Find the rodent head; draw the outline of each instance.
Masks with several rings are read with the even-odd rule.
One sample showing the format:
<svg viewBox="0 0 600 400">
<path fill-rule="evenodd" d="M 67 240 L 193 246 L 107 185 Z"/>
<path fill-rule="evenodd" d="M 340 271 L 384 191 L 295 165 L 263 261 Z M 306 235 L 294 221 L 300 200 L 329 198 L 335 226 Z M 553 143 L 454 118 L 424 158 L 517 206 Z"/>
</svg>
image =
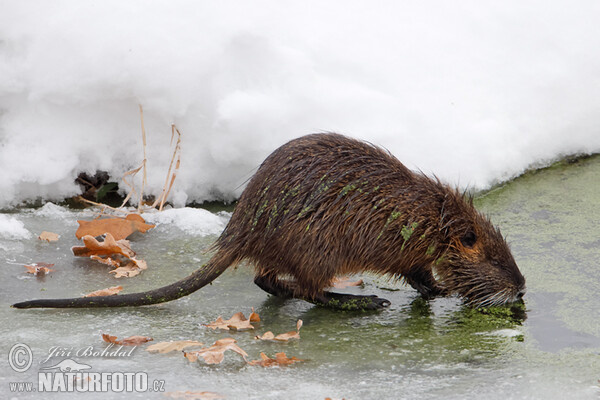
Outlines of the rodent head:
<svg viewBox="0 0 600 400">
<path fill-rule="evenodd" d="M 525 279 L 517 267 L 508 245 L 499 230 L 493 226 L 490 220 L 476 211 L 470 199 L 466 201 L 452 201 L 447 203 L 445 212 L 442 216 L 443 223 L 442 228 L 448 244 L 447 249 L 440 260 L 433 267 L 442 284 L 448 292 L 457 294 L 462 297 L 470 304 L 476 306 L 490 306 L 510 303 L 520 300 L 525 293 Z"/>
</svg>

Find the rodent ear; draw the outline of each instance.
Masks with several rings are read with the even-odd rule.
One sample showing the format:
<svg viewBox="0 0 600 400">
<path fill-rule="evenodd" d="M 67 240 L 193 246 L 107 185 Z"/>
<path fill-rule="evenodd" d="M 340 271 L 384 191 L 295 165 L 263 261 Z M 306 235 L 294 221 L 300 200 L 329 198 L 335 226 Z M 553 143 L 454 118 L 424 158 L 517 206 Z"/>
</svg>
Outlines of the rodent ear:
<svg viewBox="0 0 600 400">
<path fill-rule="evenodd" d="M 461 242 L 465 247 L 469 247 L 469 248 L 473 247 L 477 240 L 477 238 L 476 234 L 472 231 L 469 231 L 460 238 Z"/>
</svg>

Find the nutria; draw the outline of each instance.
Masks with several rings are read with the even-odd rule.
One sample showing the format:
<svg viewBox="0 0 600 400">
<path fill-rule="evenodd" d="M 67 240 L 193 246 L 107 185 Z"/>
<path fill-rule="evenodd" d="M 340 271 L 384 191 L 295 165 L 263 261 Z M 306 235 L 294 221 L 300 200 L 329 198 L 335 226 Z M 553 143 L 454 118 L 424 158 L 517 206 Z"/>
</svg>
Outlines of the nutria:
<svg viewBox="0 0 600 400">
<path fill-rule="evenodd" d="M 389 152 L 374 145 L 333 133 L 308 135 L 291 141 L 276 150 L 264 161 L 243 192 L 228 224 L 213 246 L 216 253 L 206 264 L 186 278 L 167 286 L 146 292 L 113 296 L 66 299 L 43 299 L 13 304 L 18 308 L 47 307 L 110 307 L 148 305 L 173 300 L 187 295 L 210 283 L 229 267 L 245 259 L 255 265 L 257 285 L 272 295 L 299 298 L 315 303 L 342 309 L 374 309 L 389 305 L 389 301 L 373 296 L 357 296 L 327 292 L 335 276 L 366 272 L 402 279 L 426 297 L 457 294 L 474 306 L 497 305 L 516 301 L 524 295 L 525 282 L 502 235 L 487 218 L 475 210 L 470 198 L 438 180 L 408 169 Z"/>
</svg>

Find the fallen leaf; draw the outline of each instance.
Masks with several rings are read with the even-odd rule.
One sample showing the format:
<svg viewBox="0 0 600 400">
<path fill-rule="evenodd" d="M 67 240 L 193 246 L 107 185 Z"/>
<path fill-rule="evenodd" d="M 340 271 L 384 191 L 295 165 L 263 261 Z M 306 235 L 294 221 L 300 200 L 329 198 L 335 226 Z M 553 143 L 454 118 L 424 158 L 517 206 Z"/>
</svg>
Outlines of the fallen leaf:
<svg viewBox="0 0 600 400">
<path fill-rule="evenodd" d="M 107 255 L 120 254 L 128 258 L 135 256 L 135 252 L 130 248 L 130 242 L 124 239 L 117 241 L 114 238 L 111 233 L 106 233 L 104 241 L 100 242 L 90 235 L 87 235 L 82 238 L 84 246 L 75 246 L 71 248 L 75 256 L 79 256 L 86 257 L 94 255 L 98 256 L 103 255 Z"/>
<path fill-rule="evenodd" d="M 112 287 L 95 291 L 85 295 L 84 297 L 106 296 L 112 295 L 116 295 L 124 288 L 121 286 L 114 286 Z"/>
<path fill-rule="evenodd" d="M 134 258 L 130 258 L 131 262 L 124 265 L 108 272 L 112 274 L 115 274 L 115 278 L 128 277 L 132 277 L 137 275 L 143 270 L 147 269 L 147 263 L 143 260 L 138 260 Z"/>
<path fill-rule="evenodd" d="M 270 331 L 267 332 L 261 336 L 255 336 L 255 339 L 263 340 L 265 341 L 269 340 L 280 341 L 288 341 L 291 339 L 300 339 L 299 332 L 302 325 L 302 320 L 297 320 L 297 331 L 291 331 L 286 333 L 280 334 L 276 336 Z"/>
<path fill-rule="evenodd" d="M 91 221 L 77 220 L 80 226 L 76 232 L 76 237 L 79 239 L 87 235 L 91 235 L 93 237 L 109 233 L 117 240 L 124 239 L 133 233 L 138 231 L 144 233 L 156 226 L 151 224 L 146 224 L 144 219 L 138 214 L 130 214 L 123 218 L 116 217 L 112 218 L 96 219 Z"/>
<path fill-rule="evenodd" d="M 41 262 L 39 263 L 33 263 L 30 265 L 24 265 L 24 266 L 27 270 L 26 272 L 37 276 L 41 276 L 53 271 L 55 270 L 53 269 L 49 268 L 54 266 L 54 264 L 43 263 Z"/>
<path fill-rule="evenodd" d="M 115 267 L 114 269 L 108 272 L 114 274 L 116 278 L 137 276 L 143 270 L 147 269 L 147 263 L 143 260 L 135 258 L 135 252 L 131 249 L 129 241 L 123 239 L 116 241 L 110 233 L 106 233 L 104 240 L 101 242 L 89 235 L 83 237 L 84 246 L 76 246 L 72 248 L 74 255 L 79 256 L 87 256 L 96 261 Z"/>
<path fill-rule="evenodd" d="M 118 268 L 121 264 L 119 261 L 114 259 L 110 257 L 103 258 L 97 255 L 91 255 L 90 257 L 91 259 L 99 262 L 113 267 Z"/>
<path fill-rule="evenodd" d="M 178 341 L 161 342 L 151 345 L 146 348 L 146 351 L 153 353 L 167 353 L 173 351 L 180 351 L 187 347 L 196 346 L 201 346 L 204 344 L 198 341 L 186 340 Z"/>
<path fill-rule="evenodd" d="M 39 240 L 50 242 L 58 241 L 59 237 L 59 235 L 55 233 L 51 232 L 43 231 L 38 237 Z"/>
<path fill-rule="evenodd" d="M 117 339 L 117 336 L 113 336 L 106 334 L 102 334 L 102 337 L 105 342 L 111 343 L 119 345 L 132 345 L 134 346 L 154 340 L 150 337 L 140 336 L 131 336 L 127 338 L 120 340 Z"/>
<path fill-rule="evenodd" d="M 331 287 L 342 289 L 344 288 L 363 285 L 363 280 L 361 279 L 357 281 L 350 281 L 349 277 L 345 276 L 343 277 L 335 277 L 331 283 Z"/>
<path fill-rule="evenodd" d="M 282 353 L 276 353 L 274 360 L 261 352 L 260 355 L 262 360 L 254 360 L 247 363 L 250 365 L 257 365 L 265 367 L 276 366 L 288 365 L 296 362 L 305 361 L 294 357 L 288 358 L 285 353 L 281 352 Z"/>
<path fill-rule="evenodd" d="M 272 331 L 266 331 L 262 336 L 258 335 L 255 336 L 255 339 L 267 341 L 268 340 L 274 340 L 275 338 L 275 336 Z"/>
<path fill-rule="evenodd" d="M 174 399 L 195 400 L 204 400 L 221 399 L 226 398 L 218 393 L 206 391 L 202 392 L 180 391 L 175 392 L 168 392 L 162 393 L 166 396 Z"/>
<path fill-rule="evenodd" d="M 232 316 L 229 320 L 223 320 L 222 316 L 219 316 L 214 322 L 207 324 L 203 325 L 212 329 L 237 330 L 241 330 L 254 329 L 254 326 L 250 325 L 250 320 L 246 319 L 246 318 L 242 312 L 238 312 Z M 256 314 L 255 318 L 259 316 Z"/>
<path fill-rule="evenodd" d="M 252 312 L 248 318 L 250 322 L 260 322 L 260 317 L 255 311 L 254 313 L 254 309 L 252 306 Z"/>
<path fill-rule="evenodd" d="M 248 354 L 238 346 L 235 344 L 236 340 L 232 338 L 225 338 L 216 341 L 212 346 L 195 351 L 187 352 L 184 351 L 184 356 L 191 361 L 196 361 L 201 356 L 207 364 L 217 364 L 222 362 L 224 358 L 224 351 L 231 350 L 241 355 L 245 361 Z"/>
</svg>

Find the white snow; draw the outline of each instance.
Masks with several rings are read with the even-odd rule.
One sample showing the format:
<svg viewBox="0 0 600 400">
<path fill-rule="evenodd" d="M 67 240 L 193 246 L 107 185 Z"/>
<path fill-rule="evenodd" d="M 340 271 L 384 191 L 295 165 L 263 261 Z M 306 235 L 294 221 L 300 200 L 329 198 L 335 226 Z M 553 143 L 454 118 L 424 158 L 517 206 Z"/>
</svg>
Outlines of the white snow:
<svg viewBox="0 0 600 400">
<path fill-rule="evenodd" d="M 171 194 L 176 207 L 189 202 L 238 196 L 247 178 L 270 152 L 291 138 L 317 131 L 336 131 L 384 145 L 406 164 L 460 185 L 481 188 L 519 173 L 532 164 L 543 163 L 568 153 L 600 151 L 600 41 L 600 1 L 582 0 L 575 6 L 559 1 L 393 1 L 287 1 L 275 0 L 207 2 L 195 1 L 0 1 L 0 207 L 38 198 L 53 200 L 79 193 L 73 181 L 80 171 L 107 170 L 115 181 L 143 161 L 138 104 L 144 105 L 147 135 L 148 193 L 160 194 L 170 159 L 170 124 L 175 122 L 183 134 L 181 167 Z"/>
<path fill-rule="evenodd" d="M 204 236 L 211 235 L 219 235 L 225 227 L 230 216 L 230 213 L 222 212 L 215 214 L 203 209 L 185 207 L 187 208 L 175 208 L 153 213 L 144 213 L 143 216 L 147 223 L 157 224 L 158 227 L 163 224 L 173 225 L 190 235 Z"/>
<path fill-rule="evenodd" d="M 33 236 L 25 227 L 23 223 L 16 218 L 12 217 L 8 214 L 4 214 L 0 213 L 0 238 L 4 239 L 15 240 L 27 239 Z"/>
</svg>

